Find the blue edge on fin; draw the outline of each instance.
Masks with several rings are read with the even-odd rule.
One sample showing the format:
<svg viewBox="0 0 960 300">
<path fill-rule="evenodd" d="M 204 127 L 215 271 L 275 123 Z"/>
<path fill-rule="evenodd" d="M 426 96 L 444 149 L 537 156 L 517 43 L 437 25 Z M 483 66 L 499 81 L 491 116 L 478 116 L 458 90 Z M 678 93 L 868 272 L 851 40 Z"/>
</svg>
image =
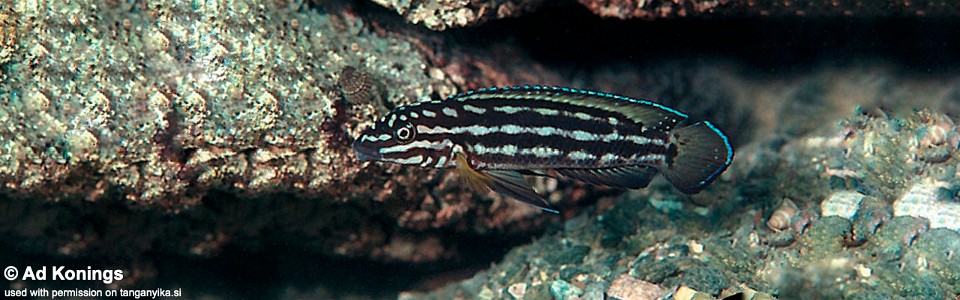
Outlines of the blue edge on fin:
<svg viewBox="0 0 960 300">
<path fill-rule="evenodd" d="M 537 91 L 562 92 L 592 96 L 598 96 L 653 106 L 678 115 L 684 118 L 689 117 L 686 114 L 676 110 L 651 101 L 637 99 L 620 95 L 609 93 L 565 87 L 532 85 L 521 85 L 523 86 L 493 87 L 482 88 L 461 93 L 447 97 L 449 99 L 481 93 L 496 92 L 501 91 L 505 92 L 510 91 Z"/>
<path fill-rule="evenodd" d="M 719 136 L 720 136 L 723 141 L 725 148 L 726 146 L 727 155 L 726 159 L 722 168 L 718 168 L 711 174 L 703 180 L 698 184 L 701 187 L 711 182 L 717 176 L 725 170 L 731 164 L 733 156 L 733 152 L 732 147 L 727 136 L 714 126 L 711 122 L 707 121 L 702 122 L 707 126 Z"/>
</svg>

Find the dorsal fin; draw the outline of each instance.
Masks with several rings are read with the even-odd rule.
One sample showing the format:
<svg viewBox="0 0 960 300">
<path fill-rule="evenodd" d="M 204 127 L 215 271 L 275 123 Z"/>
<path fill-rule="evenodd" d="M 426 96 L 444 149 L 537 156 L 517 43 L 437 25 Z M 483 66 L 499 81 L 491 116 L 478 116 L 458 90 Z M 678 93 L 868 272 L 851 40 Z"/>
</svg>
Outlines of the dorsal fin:
<svg viewBox="0 0 960 300">
<path fill-rule="evenodd" d="M 465 92 L 451 97 L 447 100 L 465 101 L 470 100 L 503 99 L 511 99 L 555 102 L 600 109 L 622 114 L 634 121 L 642 124 L 646 124 L 652 128 L 663 130 L 669 130 L 688 117 L 684 113 L 657 103 L 614 94 L 572 88 L 530 85 L 523 86 L 484 88 Z"/>
</svg>

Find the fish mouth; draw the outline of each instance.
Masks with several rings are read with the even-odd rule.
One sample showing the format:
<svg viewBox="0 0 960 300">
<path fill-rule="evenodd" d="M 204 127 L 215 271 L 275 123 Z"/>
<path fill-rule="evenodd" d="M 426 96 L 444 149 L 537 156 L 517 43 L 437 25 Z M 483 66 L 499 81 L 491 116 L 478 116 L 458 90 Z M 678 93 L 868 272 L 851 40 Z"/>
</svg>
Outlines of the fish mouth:
<svg viewBox="0 0 960 300">
<path fill-rule="evenodd" d="M 380 154 L 379 150 L 368 147 L 364 145 L 359 141 L 355 141 L 352 145 L 353 151 L 354 149 L 355 154 L 360 161 L 377 161 L 382 159 L 382 155 Z"/>
</svg>

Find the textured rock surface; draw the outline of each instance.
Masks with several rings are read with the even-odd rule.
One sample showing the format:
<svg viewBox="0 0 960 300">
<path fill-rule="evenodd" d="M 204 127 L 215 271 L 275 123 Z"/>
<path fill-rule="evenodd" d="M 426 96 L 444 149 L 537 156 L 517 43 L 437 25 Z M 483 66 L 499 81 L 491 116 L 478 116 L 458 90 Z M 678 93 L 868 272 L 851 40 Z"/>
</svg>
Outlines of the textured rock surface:
<svg viewBox="0 0 960 300">
<path fill-rule="evenodd" d="M 146 252 L 160 249 L 189 256 L 214 256 L 226 245 L 257 247 L 282 240 L 304 242 L 311 253 L 386 261 L 425 262 L 457 259 L 458 249 L 445 236 L 456 232 L 470 236 L 488 233 L 523 234 L 540 229 L 550 219 L 537 219 L 537 210 L 517 209 L 510 203 L 463 191 L 454 177 L 437 176 L 443 172 L 357 164 L 349 147 L 354 134 L 389 107 L 447 95 L 459 90 L 449 76 L 424 58 L 430 56 L 415 39 L 375 30 L 346 6 L 331 3 L 317 8 L 296 3 L 237 2 L 225 7 L 215 2 L 189 3 L 79 1 L 49 6 L 28 2 L 0 6 L 0 99 L 0 203 L 4 216 L 0 230 L 16 248 L 25 253 L 136 260 Z M 343 101 L 337 79 L 346 66 L 354 67 L 375 82 L 368 90 L 372 99 Z M 458 81 L 485 82 L 460 71 Z M 561 198 L 574 188 L 560 188 L 553 199 Z M 129 268 L 150 269 L 146 262 Z M 471 209 L 481 202 L 487 209 Z"/>
<path fill-rule="evenodd" d="M 441 30 L 478 24 L 491 19 L 497 19 L 517 16 L 540 7 L 544 3 L 550 1 L 536 0 L 492 0 L 470 1 L 442 1 L 402 0 L 370 0 L 373 2 L 390 9 L 401 15 L 409 22 L 415 24 L 420 24 L 434 30 Z"/>
<path fill-rule="evenodd" d="M 676 297 L 722 297 L 742 291 L 755 297 L 812 298 L 871 297 L 890 298 L 952 298 L 960 294 L 957 243 L 960 233 L 953 229 L 953 211 L 945 211 L 957 202 L 958 132 L 949 117 L 926 110 L 870 115 L 857 110 L 855 115 L 805 135 L 774 150 L 776 154 L 758 160 L 755 144 L 747 145 L 719 184 L 693 199 L 714 199 L 711 206 L 662 205 L 677 199 L 663 184 L 629 194 L 621 200 L 601 199 L 597 205 L 568 221 L 562 230 L 510 252 L 502 262 L 468 280 L 427 294 L 408 293 L 400 297 L 442 299 L 460 296 L 495 299 L 505 296 L 510 285 L 524 282 L 526 295 L 571 299 L 594 299 L 629 282 L 651 283 L 655 289 L 674 291 Z M 770 230 L 764 223 L 778 202 L 785 195 L 799 198 L 802 211 L 791 220 L 797 224 L 781 232 Z M 906 216 L 905 209 L 895 210 L 894 202 L 924 207 L 921 217 Z M 944 151 L 936 160 L 923 160 L 924 153 Z M 757 175 L 760 167 L 771 175 Z M 866 142 L 861 139 L 878 139 L 886 142 Z M 945 127 L 943 131 L 928 130 L 940 126 Z"/>
<path fill-rule="evenodd" d="M 960 16 L 960 6 L 942 1 L 915 1 L 905 0 L 870 2 L 850 0 L 836 1 L 797 1 L 791 0 L 777 1 L 725 0 L 576 0 L 597 16 L 625 19 L 639 19 L 650 20 L 667 18 L 738 17 L 750 16 L 757 17 L 872 17 L 897 15 L 898 16 Z M 422 0 L 369 0 L 402 15 L 408 22 L 421 25 L 434 30 L 440 30 L 477 25 L 489 20 L 517 16 L 552 6 L 551 1 L 533 0 L 428 1 Z M 558 1 L 552 4 L 569 5 Z"/>
<path fill-rule="evenodd" d="M 718 16 L 805 16 L 812 17 L 835 16 L 854 16 L 861 17 L 888 16 L 892 13 L 903 15 L 955 15 L 960 13 L 960 7 L 940 1 L 911 1 L 907 0 L 870 2 L 848 0 L 840 1 L 796 1 L 790 0 L 776 1 L 724 0 L 684 0 L 674 1 L 652 0 L 577 0 L 582 4 L 596 14 L 604 17 L 653 19 L 660 18 Z"/>
<path fill-rule="evenodd" d="M 359 170 L 356 164 L 344 164 L 349 158 L 349 132 L 356 129 L 356 116 L 368 114 L 374 107 L 363 104 L 351 115 L 336 106 L 340 96 L 334 82 L 342 66 L 361 66 L 392 89 L 382 91 L 386 103 L 404 103 L 431 95 L 433 82 L 424 71 L 424 64 L 407 41 L 371 34 L 358 17 L 306 14 L 298 6 L 265 8 L 254 3 L 240 2 L 227 9 L 214 3 L 198 5 L 95 3 L 76 2 L 66 6 L 40 7 L 22 3 L 13 8 L 16 35 L 20 37 L 7 66 L 11 70 L 0 91 L 10 103 L 1 108 L 0 179 L 4 193 L 55 199 L 79 195 L 94 201 L 109 192 L 146 205 L 156 203 L 173 209 L 195 203 L 205 188 L 216 187 L 244 192 L 299 191 L 314 193 L 355 177 Z"/>
<path fill-rule="evenodd" d="M 509 247 L 530 241 L 529 235 L 569 218 L 558 231 L 510 254 L 503 263 L 473 279 L 434 294 L 442 297 L 599 297 L 630 285 L 668 292 L 680 285 L 691 295 L 760 291 L 759 295 L 809 291 L 856 297 L 956 296 L 959 282 L 956 248 L 955 214 L 894 213 L 894 205 L 915 186 L 935 186 L 906 199 L 911 207 L 955 207 L 957 195 L 954 117 L 960 114 L 960 83 L 951 65 L 936 60 L 953 57 L 957 39 L 913 39 L 901 33 L 894 43 L 911 47 L 909 58 L 922 59 L 921 74 L 866 60 L 814 67 L 795 46 L 776 48 L 777 35 L 792 40 L 798 27 L 776 27 L 762 36 L 775 41 L 758 47 L 732 42 L 741 55 L 777 64 L 757 67 L 705 56 L 700 47 L 726 41 L 709 38 L 725 31 L 706 26 L 675 29 L 668 34 L 607 20 L 608 27 L 561 26 L 565 18 L 525 23 L 540 30 L 490 23 L 490 29 L 436 33 L 405 25 L 399 17 L 372 5 L 338 1 L 292 2 L 178 3 L 75 0 L 50 7 L 24 1 L 0 7 L 0 196 L 0 264 L 61 261 L 121 268 L 131 276 L 117 285 L 153 285 L 158 281 L 193 283 L 191 296 L 329 298 L 344 296 L 345 282 L 384 285 L 429 289 L 472 274 Z M 375 116 L 396 105 L 446 96 L 468 88 L 529 83 L 589 88 L 655 100 L 714 122 L 732 135 L 739 149 L 735 164 L 707 193 L 686 197 L 657 180 L 651 189 L 628 193 L 561 180 L 537 179 L 534 184 L 562 209 L 564 216 L 545 216 L 516 202 L 462 190 L 455 176 L 441 171 L 373 164 L 357 165 L 347 144 Z M 767 229 L 766 221 L 783 198 L 793 199 L 800 208 L 780 233 Z M 837 193 L 864 195 L 859 203 L 839 202 L 838 211 L 855 212 L 852 217 L 820 216 L 821 201 Z M 526 11 L 520 2 L 442 1 L 489 17 L 509 2 Z M 827 23 L 836 40 L 856 38 L 859 31 Z M 341 273 L 315 257 L 356 258 L 340 265 Z M 849 52 L 851 48 L 824 40 L 826 52 Z M 704 44 L 674 44 L 679 31 Z M 275 291 L 251 296 L 261 278 Z M 813 30 L 800 42 L 819 45 L 821 33 Z M 194 273 L 171 270 L 186 257 Z M 35 287 L 36 282 L 10 281 L 11 288 Z M 381 276 L 384 261 L 402 266 Z M 344 85 L 341 74 L 369 84 Z M 431 15 L 440 24 L 454 20 L 439 17 L 461 9 Z M 856 39 L 852 44 L 882 44 L 884 40 Z M 441 272 L 458 264 L 470 266 L 450 274 Z M 419 283 L 411 277 L 437 273 Z M 199 273 L 214 277 L 195 281 Z"/>
<path fill-rule="evenodd" d="M 2 63 L 0 94 L 7 102 L 0 109 L 0 192 L 7 217 L 2 230 L 14 237 L 44 237 L 24 248 L 29 253 L 61 253 L 77 257 L 91 255 L 134 259 L 158 243 L 178 254 L 213 256 L 225 245 L 256 245 L 263 242 L 268 228 L 282 228 L 284 239 L 308 239 L 310 251 L 386 261 L 421 262 L 456 259 L 459 251 L 446 235 L 529 234 L 556 220 L 510 201 L 464 191 L 455 178 L 441 171 L 357 163 L 348 146 L 356 132 L 388 108 L 425 99 L 446 97 L 466 88 L 529 83 L 570 85 L 557 74 L 500 42 L 482 52 L 439 37 L 384 29 L 357 16 L 349 5 L 330 3 L 315 7 L 297 4 L 238 2 L 231 6 L 178 4 L 80 1 L 50 7 L 21 2 L 2 10 Z M 718 106 L 732 94 L 710 83 L 725 75 L 711 68 L 687 72 L 678 66 L 664 66 L 671 76 L 630 77 L 623 85 L 607 86 L 603 77 L 619 77 L 630 70 L 612 70 L 600 76 L 584 78 L 602 90 L 636 96 L 635 84 L 650 90 L 652 96 L 683 92 L 670 98 L 700 103 L 689 107 L 701 112 Z M 589 196 L 584 186 L 540 178 L 535 184 L 553 200 L 571 205 Z M 361 74 L 371 83 L 364 97 L 341 97 L 340 73 Z M 182 213 L 169 219 L 153 212 L 139 216 L 126 206 Z M 87 219 L 126 221 L 140 226 L 103 226 L 82 222 Z M 163 238 L 187 226 L 197 230 L 175 241 Z M 688 82 L 709 88 L 700 93 L 677 85 Z M 746 120 L 745 111 L 733 111 L 724 120 Z M 61 221 L 73 224 L 68 230 L 56 230 L 58 215 Z M 103 252 L 113 242 L 131 247 Z M 38 234 L 50 230 L 59 232 L 52 236 Z"/>
</svg>

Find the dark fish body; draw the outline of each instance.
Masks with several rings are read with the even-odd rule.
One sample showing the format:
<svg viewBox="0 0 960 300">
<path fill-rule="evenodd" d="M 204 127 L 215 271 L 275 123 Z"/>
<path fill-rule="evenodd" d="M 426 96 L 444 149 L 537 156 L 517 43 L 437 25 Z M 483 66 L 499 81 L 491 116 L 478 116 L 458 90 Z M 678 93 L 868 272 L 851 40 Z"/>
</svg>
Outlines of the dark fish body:
<svg viewBox="0 0 960 300">
<path fill-rule="evenodd" d="M 353 146 L 358 158 L 365 161 L 381 161 L 435 168 L 457 168 L 467 183 L 477 188 L 489 187 L 498 192 L 545 209 L 544 202 L 524 181 L 521 173 L 545 175 L 547 170 L 553 170 L 562 175 L 594 184 L 635 189 L 645 187 L 657 172 L 663 173 L 672 184 L 684 193 L 698 193 L 726 169 L 733 157 L 733 151 L 726 136 L 707 121 L 686 125 L 687 114 L 652 102 L 599 92 L 557 87 L 525 86 L 518 87 L 481 89 L 457 95 L 443 101 L 431 101 L 398 108 L 364 131 Z"/>
</svg>

